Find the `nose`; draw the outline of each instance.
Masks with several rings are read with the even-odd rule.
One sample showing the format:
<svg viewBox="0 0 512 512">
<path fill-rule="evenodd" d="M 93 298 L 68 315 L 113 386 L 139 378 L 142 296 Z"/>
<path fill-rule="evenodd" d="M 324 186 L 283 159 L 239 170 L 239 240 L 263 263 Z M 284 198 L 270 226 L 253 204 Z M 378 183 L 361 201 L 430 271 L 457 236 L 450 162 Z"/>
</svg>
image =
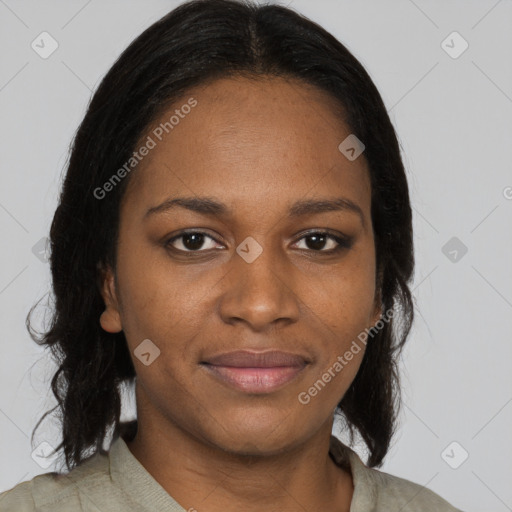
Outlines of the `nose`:
<svg viewBox="0 0 512 512">
<path fill-rule="evenodd" d="M 225 291 L 220 300 L 220 315 L 225 323 L 234 324 L 238 322 L 245 322 L 255 331 L 263 331 L 274 327 L 279 323 L 291 324 L 297 321 L 300 313 L 300 301 L 295 289 L 293 274 L 276 252 L 265 248 L 260 255 L 253 261 L 249 263 L 235 253 L 231 262 L 232 267 L 226 276 Z"/>
</svg>

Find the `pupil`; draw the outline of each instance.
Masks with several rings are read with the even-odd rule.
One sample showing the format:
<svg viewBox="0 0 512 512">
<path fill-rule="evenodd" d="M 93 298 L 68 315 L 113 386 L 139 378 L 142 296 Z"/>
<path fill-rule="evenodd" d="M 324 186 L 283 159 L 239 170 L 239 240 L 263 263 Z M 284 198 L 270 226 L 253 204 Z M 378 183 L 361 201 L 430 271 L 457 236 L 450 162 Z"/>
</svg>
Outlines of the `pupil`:
<svg viewBox="0 0 512 512">
<path fill-rule="evenodd" d="M 313 249 L 321 249 L 325 246 L 326 236 L 324 235 L 309 235 L 308 239 L 307 237 L 307 242 L 308 248 Z M 309 244 L 308 240 L 310 240 L 313 239 L 313 244 Z"/>
<path fill-rule="evenodd" d="M 200 249 L 203 244 L 203 240 L 204 236 L 201 234 L 196 234 L 185 234 L 183 238 L 183 243 L 186 248 L 190 250 Z M 192 240 L 192 243 L 188 243 L 187 241 L 189 241 Z"/>
</svg>

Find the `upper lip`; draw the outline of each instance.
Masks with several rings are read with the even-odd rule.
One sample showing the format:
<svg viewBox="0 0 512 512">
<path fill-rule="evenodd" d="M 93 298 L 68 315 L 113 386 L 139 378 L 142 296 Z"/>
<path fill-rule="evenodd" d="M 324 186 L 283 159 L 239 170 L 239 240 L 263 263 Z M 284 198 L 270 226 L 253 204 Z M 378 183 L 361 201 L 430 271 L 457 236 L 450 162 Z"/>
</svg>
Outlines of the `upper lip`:
<svg viewBox="0 0 512 512">
<path fill-rule="evenodd" d="M 256 368 L 287 367 L 303 366 L 310 361 L 306 358 L 298 354 L 276 350 L 264 351 L 239 350 L 220 354 L 207 359 L 201 362 L 213 365 L 222 366 Z"/>
</svg>

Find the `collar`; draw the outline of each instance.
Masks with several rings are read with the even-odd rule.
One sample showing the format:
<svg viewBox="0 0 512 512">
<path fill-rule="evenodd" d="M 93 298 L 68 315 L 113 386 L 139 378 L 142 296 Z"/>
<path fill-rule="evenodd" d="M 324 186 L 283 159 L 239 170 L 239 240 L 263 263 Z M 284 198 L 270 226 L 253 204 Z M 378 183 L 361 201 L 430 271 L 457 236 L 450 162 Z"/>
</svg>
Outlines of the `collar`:
<svg viewBox="0 0 512 512">
<path fill-rule="evenodd" d="M 156 506 L 160 512 L 184 512 L 184 510 L 152 476 L 131 452 L 122 437 L 118 437 L 112 441 L 109 454 L 110 474 L 113 482 L 125 492 L 127 497 L 145 511 L 154 510 Z M 330 435 L 329 454 L 336 464 L 345 469 L 350 471 L 353 479 L 354 490 L 350 511 L 355 512 L 361 510 L 369 511 L 373 510 L 376 498 L 376 492 L 375 483 L 371 477 L 374 470 L 366 466 L 356 452 L 344 444 L 336 436 Z"/>
</svg>

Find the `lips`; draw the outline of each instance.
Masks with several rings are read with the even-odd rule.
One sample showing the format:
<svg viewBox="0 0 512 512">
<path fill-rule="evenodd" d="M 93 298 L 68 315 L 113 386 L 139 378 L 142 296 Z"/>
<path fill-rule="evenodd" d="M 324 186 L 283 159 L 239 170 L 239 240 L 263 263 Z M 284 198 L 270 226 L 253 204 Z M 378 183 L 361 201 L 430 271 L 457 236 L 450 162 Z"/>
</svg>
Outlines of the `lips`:
<svg viewBox="0 0 512 512">
<path fill-rule="evenodd" d="M 254 352 L 241 350 L 243 351 L 238 351 L 221 354 L 210 358 L 205 361 L 206 363 L 218 366 L 224 366 L 244 368 L 265 368 L 282 367 L 303 366 L 307 361 L 307 359 L 299 355 L 291 353 L 279 351 Z"/>
<path fill-rule="evenodd" d="M 265 352 L 243 351 L 230 352 L 211 357 L 201 363 L 210 376 L 228 386 L 247 393 L 263 394 L 275 391 L 294 380 L 306 367 L 310 362 L 308 358 L 297 354 L 273 350 Z"/>
</svg>

